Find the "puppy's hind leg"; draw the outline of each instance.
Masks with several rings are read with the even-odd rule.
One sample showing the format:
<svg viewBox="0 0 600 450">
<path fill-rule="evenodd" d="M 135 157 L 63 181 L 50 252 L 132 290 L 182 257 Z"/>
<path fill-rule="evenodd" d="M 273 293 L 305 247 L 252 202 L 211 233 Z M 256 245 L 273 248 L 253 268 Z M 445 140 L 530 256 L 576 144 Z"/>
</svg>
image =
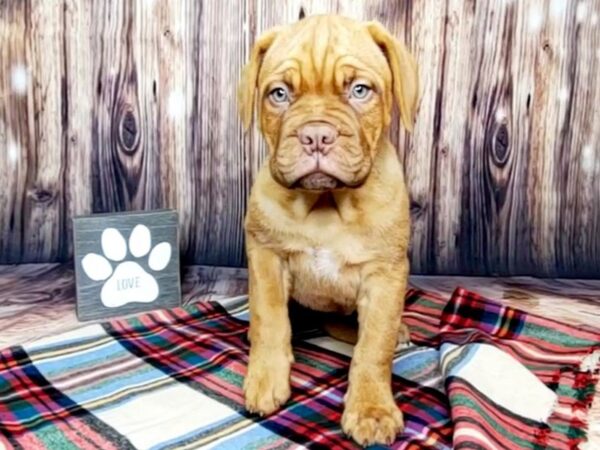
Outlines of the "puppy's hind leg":
<svg viewBox="0 0 600 450">
<path fill-rule="evenodd" d="M 331 337 L 337 340 L 353 345 L 357 343 L 358 339 L 358 321 L 355 313 L 350 316 L 336 316 L 329 314 L 324 320 L 322 326 L 324 331 Z M 408 326 L 401 322 L 398 337 L 396 349 L 397 350 L 408 347 L 410 344 L 410 334 Z"/>
<path fill-rule="evenodd" d="M 398 337 L 398 344 L 397 342 L 396 350 L 397 350 L 408 347 L 410 344 L 410 332 L 408 327 L 405 323 L 401 323 L 399 332 Z"/>
</svg>

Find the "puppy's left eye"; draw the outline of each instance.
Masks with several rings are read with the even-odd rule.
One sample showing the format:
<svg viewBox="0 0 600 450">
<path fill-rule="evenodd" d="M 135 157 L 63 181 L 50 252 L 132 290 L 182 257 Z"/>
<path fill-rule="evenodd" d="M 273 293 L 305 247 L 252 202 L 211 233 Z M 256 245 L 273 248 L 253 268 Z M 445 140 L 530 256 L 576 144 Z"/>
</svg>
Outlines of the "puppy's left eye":
<svg viewBox="0 0 600 450">
<path fill-rule="evenodd" d="M 360 100 L 363 100 L 369 97 L 372 91 L 372 88 L 366 84 L 362 83 L 357 83 L 352 86 L 350 93 L 350 97 L 353 98 Z"/>
</svg>

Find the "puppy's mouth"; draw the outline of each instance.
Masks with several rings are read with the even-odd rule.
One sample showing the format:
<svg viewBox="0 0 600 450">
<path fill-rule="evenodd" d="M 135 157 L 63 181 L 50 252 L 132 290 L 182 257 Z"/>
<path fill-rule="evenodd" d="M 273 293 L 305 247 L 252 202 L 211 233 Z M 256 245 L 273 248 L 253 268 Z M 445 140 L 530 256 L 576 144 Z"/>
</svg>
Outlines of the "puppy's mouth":
<svg viewBox="0 0 600 450">
<path fill-rule="evenodd" d="M 308 190 L 319 191 L 330 190 L 342 187 L 345 185 L 340 180 L 332 176 L 319 171 L 317 171 L 302 177 L 295 182 L 293 186 L 295 188 L 300 188 Z"/>
</svg>

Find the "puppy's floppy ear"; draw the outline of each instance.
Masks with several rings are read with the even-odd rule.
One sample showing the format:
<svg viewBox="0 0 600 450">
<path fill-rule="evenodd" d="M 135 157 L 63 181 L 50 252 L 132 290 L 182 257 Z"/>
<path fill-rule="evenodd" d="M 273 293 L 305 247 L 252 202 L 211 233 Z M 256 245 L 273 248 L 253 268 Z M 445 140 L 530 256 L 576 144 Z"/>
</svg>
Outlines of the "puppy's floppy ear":
<svg viewBox="0 0 600 450">
<path fill-rule="evenodd" d="M 272 44 L 280 31 L 279 27 L 268 30 L 262 34 L 255 43 L 250 56 L 250 60 L 243 69 L 238 91 L 238 101 L 239 109 L 244 129 L 248 129 L 251 123 L 254 107 L 255 94 L 257 86 L 258 76 L 264 55 Z"/>
<path fill-rule="evenodd" d="M 413 57 L 409 52 L 405 45 L 393 37 L 380 23 L 373 21 L 366 24 L 367 29 L 374 41 L 382 50 L 388 61 L 391 70 L 393 81 L 393 92 L 399 107 L 401 119 L 404 126 L 408 131 L 412 131 L 418 103 L 419 95 L 418 67 Z"/>
</svg>

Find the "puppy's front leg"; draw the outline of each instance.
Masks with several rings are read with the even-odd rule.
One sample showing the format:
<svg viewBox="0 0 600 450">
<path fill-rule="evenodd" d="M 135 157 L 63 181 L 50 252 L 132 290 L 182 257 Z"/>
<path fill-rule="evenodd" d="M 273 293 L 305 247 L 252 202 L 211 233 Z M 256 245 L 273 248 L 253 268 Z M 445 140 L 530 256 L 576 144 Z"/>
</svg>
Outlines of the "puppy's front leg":
<svg viewBox="0 0 600 450">
<path fill-rule="evenodd" d="M 289 275 L 283 261 L 271 250 L 261 247 L 248 235 L 247 240 L 247 249 L 249 276 L 250 330 L 249 328 L 250 349 L 248 369 L 244 385 L 245 402 L 247 410 L 264 415 L 272 413 L 290 397 L 290 370 L 293 357 L 291 346 L 291 328 L 288 313 Z"/>
<path fill-rule="evenodd" d="M 397 435 L 403 428 L 403 420 L 401 412 L 396 405 L 391 389 L 391 372 L 395 347 L 397 343 L 401 324 L 400 320 L 403 307 L 408 274 L 408 260 L 395 267 L 367 267 L 364 275 L 358 300 L 359 334 L 357 343 L 355 347 L 349 377 L 349 384 L 342 421 L 342 426 L 345 432 L 350 435 L 361 445 L 367 445 L 375 443 L 391 444 Z"/>
</svg>

